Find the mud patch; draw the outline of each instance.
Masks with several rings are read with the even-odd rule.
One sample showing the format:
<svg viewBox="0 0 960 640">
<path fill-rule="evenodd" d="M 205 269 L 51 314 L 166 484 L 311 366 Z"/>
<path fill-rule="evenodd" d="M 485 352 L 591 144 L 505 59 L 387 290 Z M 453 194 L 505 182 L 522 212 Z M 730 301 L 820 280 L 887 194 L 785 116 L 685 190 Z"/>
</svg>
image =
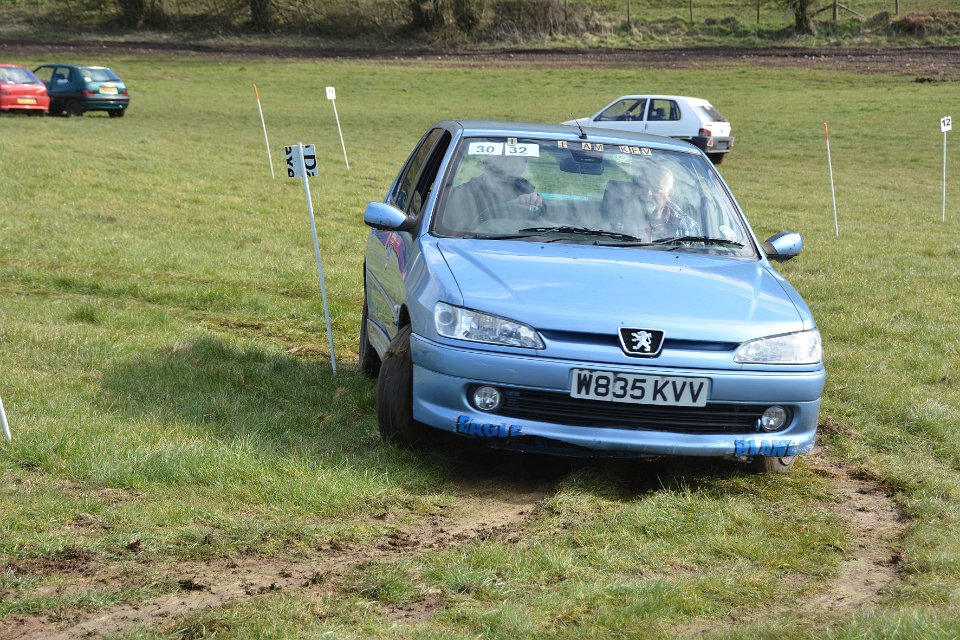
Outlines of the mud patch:
<svg viewBox="0 0 960 640">
<path fill-rule="evenodd" d="M 442 602 L 437 598 L 435 594 L 429 594 L 422 599 L 418 601 L 400 606 L 385 608 L 382 612 L 385 617 L 396 625 L 413 625 L 422 623 L 431 619 L 442 606 Z"/>
<path fill-rule="evenodd" d="M 900 509 L 884 489 L 867 479 L 859 476 L 843 465 L 820 457 L 811 457 L 808 464 L 817 474 L 828 479 L 836 493 L 836 500 L 831 509 L 849 523 L 850 538 L 837 574 L 825 591 L 808 600 L 804 608 L 847 613 L 880 603 L 899 579 L 899 572 L 903 559 L 900 544 L 905 528 L 904 518 Z"/>
<path fill-rule="evenodd" d="M 15 575 L 28 575 L 48 576 L 53 575 L 70 577 L 77 576 L 87 576 L 92 573 L 95 567 L 94 563 L 96 556 L 88 550 L 75 547 L 66 547 L 57 553 L 13 560 L 0 567 L 0 571 L 10 571 Z"/>
<path fill-rule="evenodd" d="M 21 617 L 0 622 L 0 637 L 19 640 L 36 639 L 70 640 L 118 635 L 135 626 L 159 626 L 185 615 L 205 609 L 227 605 L 270 592 L 291 591 L 319 599 L 335 590 L 347 573 L 363 563 L 421 551 L 441 549 L 495 536 L 505 540 L 518 540 L 516 530 L 548 495 L 553 485 L 539 483 L 519 489 L 502 487 L 490 480 L 471 485 L 469 492 L 457 496 L 454 504 L 410 526 L 393 528 L 377 545 L 353 548 L 333 542 L 312 553 L 280 558 L 248 558 L 179 565 L 176 571 L 166 576 L 179 590 L 150 601 L 112 607 L 85 618 L 78 616 L 66 627 L 60 621 Z M 384 615 L 399 624 L 412 624 L 429 619 L 442 604 L 432 593 L 418 601 L 384 609 Z"/>
</svg>

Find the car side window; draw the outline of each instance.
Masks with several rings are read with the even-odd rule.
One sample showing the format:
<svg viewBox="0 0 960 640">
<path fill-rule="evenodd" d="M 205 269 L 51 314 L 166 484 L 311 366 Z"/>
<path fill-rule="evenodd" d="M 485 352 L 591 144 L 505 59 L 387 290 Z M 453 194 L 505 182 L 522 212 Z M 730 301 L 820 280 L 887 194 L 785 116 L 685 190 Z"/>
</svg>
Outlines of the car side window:
<svg viewBox="0 0 960 640">
<path fill-rule="evenodd" d="M 631 98 L 617 101 L 602 112 L 596 119 L 596 121 L 625 121 L 642 120 L 645 106 L 646 106 L 646 99 Z"/>
<path fill-rule="evenodd" d="M 407 211 L 408 215 L 414 218 L 418 218 L 423 205 L 427 200 L 435 185 L 438 171 L 451 140 L 451 134 L 442 130 L 441 135 L 435 144 L 423 168 L 417 181 L 410 207 Z"/>
<path fill-rule="evenodd" d="M 42 67 L 35 70 L 34 73 L 41 81 L 47 83 L 51 82 L 51 78 L 53 70 L 53 68 L 49 67 Z"/>
<path fill-rule="evenodd" d="M 652 99 L 648 116 L 648 121 L 676 121 L 681 119 L 681 114 L 679 106 L 676 101 L 664 99 Z"/>
<path fill-rule="evenodd" d="M 426 136 L 408 160 L 394 190 L 389 199 L 389 203 L 406 212 L 412 199 L 417 177 L 426 161 L 432 148 L 443 131 L 435 128 Z"/>
</svg>

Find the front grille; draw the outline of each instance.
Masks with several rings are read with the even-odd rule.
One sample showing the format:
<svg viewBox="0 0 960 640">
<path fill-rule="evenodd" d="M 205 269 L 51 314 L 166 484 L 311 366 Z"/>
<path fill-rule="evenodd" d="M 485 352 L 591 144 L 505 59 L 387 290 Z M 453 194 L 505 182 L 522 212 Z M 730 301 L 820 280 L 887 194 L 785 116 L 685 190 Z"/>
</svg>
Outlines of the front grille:
<svg viewBox="0 0 960 640">
<path fill-rule="evenodd" d="M 637 430 L 647 430 L 683 433 L 719 434 L 756 432 L 757 421 L 768 405 L 741 405 L 709 404 L 704 407 L 677 407 L 609 402 L 573 398 L 566 394 L 523 390 L 505 390 L 503 403 L 497 413 L 504 416 L 574 426 L 604 427 Z"/>
</svg>

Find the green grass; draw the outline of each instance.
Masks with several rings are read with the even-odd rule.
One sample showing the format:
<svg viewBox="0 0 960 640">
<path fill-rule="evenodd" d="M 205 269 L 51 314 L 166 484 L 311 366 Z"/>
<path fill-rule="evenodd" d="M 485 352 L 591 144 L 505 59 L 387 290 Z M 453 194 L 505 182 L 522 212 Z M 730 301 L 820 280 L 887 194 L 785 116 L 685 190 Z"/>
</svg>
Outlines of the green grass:
<svg viewBox="0 0 960 640">
<path fill-rule="evenodd" d="M 805 234 L 804 255 L 781 268 L 809 302 L 823 332 L 829 378 L 824 397 L 825 440 L 834 455 L 888 488 L 908 518 L 902 579 L 882 604 L 851 616 L 811 615 L 790 606 L 823 590 L 839 568 L 849 526 L 829 510 L 831 485 L 801 463 L 788 478 L 753 477 L 728 464 L 579 462 L 554 476 L 557 486 L 514 541 L 493 538 L 371 562 L 354 568 L 335 591 L 319 601 L 293 593 L 270 593 L 223 608 L 194 612 L 159 628 L 132 630 L 127 637 L 553 637 L 674 637 L 711 629 L 716 637 L 956 638 L 960 591 L 960 322 L 960 185 L 955 177 L 958 144 L 951 137 L 947 224 L 940 224 L 941 144 L 938 122 L 960 99 L 956 83 L 915 84 L 910 76 L 864 76 L 735 65 L 702 70 L 489 68 L 379 63 L 120 57 L 96 60 L 113 67 L 131 86 L 132 108 L 123 120 L 0 117 L 0 390 L 15 439 L 0 449 L 0 616 L 92 611 L 174 590 L 159 575 L 181 562 L 311 549 L 335 541 L 372 546 L 388 531 L 457 504 L 471 482 L 495 482 L 508 493 L 531 478 L 525 461 L 466 460 L 440 451 L 413 455 L 381 444 L 376 434 L 373 384 L 356 373 L 365 201 L 380 199 L 412 146 L 429 124 L 447 117 L 507 118 L 554 122 L 589 113 L 621 94 L 640 90 L 706 96 L 732 121 L 738 144 L 721 169 L 761 237 L 789 228 Z M 340 373 L 331 375 L 302 182 L 269 175 L 252 85 L 259 86 L 279 176 L 283 144 L 317 143 L 323 175 L 312 182 Z M 77 576 L 11 571 L 10 567 L 68 556 L 120 567 L 149 565 L 154 581 L 89 584 Z M 822 122 L 829 121 L 841 235 L 835 239 Z M 405 625 L 391 623 L 390 610 L 426 600 L 436 603 L 429 619 Z M 344 169 L 326 85 L 335 85 L 352 170 Z"/>
</svg>

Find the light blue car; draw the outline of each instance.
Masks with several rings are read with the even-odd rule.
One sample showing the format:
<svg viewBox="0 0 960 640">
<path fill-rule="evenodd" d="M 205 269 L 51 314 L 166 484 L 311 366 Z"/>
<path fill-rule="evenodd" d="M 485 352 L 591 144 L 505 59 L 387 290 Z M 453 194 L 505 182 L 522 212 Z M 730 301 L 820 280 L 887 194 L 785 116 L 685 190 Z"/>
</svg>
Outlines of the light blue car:
<svg viewBox="0 0 960 640">
<path fill-rule="evenodd" d="M 377 409 L 381 437 L 400 446 L 424 444 L 437 429 L 484 441 L 497 448 L 588 456 L 710 456 L 753 462 L 763 472 L 784 472 L 814 445 L 825 373 L 819 331 L 804 300 L 769 263 L 798 256 L 802 243 L 798 233 L 781 233 L 759 243 L 724 181 L 700 149 L 667 138 L 558 125 L 468 121 L 439 122 L 422 137 L 383 201 L 368 204 L 363 221 L 372 228 L 365 250 L 364 303 L 359 350 L 361 371 L 378 376 Z"/>
</svg>

